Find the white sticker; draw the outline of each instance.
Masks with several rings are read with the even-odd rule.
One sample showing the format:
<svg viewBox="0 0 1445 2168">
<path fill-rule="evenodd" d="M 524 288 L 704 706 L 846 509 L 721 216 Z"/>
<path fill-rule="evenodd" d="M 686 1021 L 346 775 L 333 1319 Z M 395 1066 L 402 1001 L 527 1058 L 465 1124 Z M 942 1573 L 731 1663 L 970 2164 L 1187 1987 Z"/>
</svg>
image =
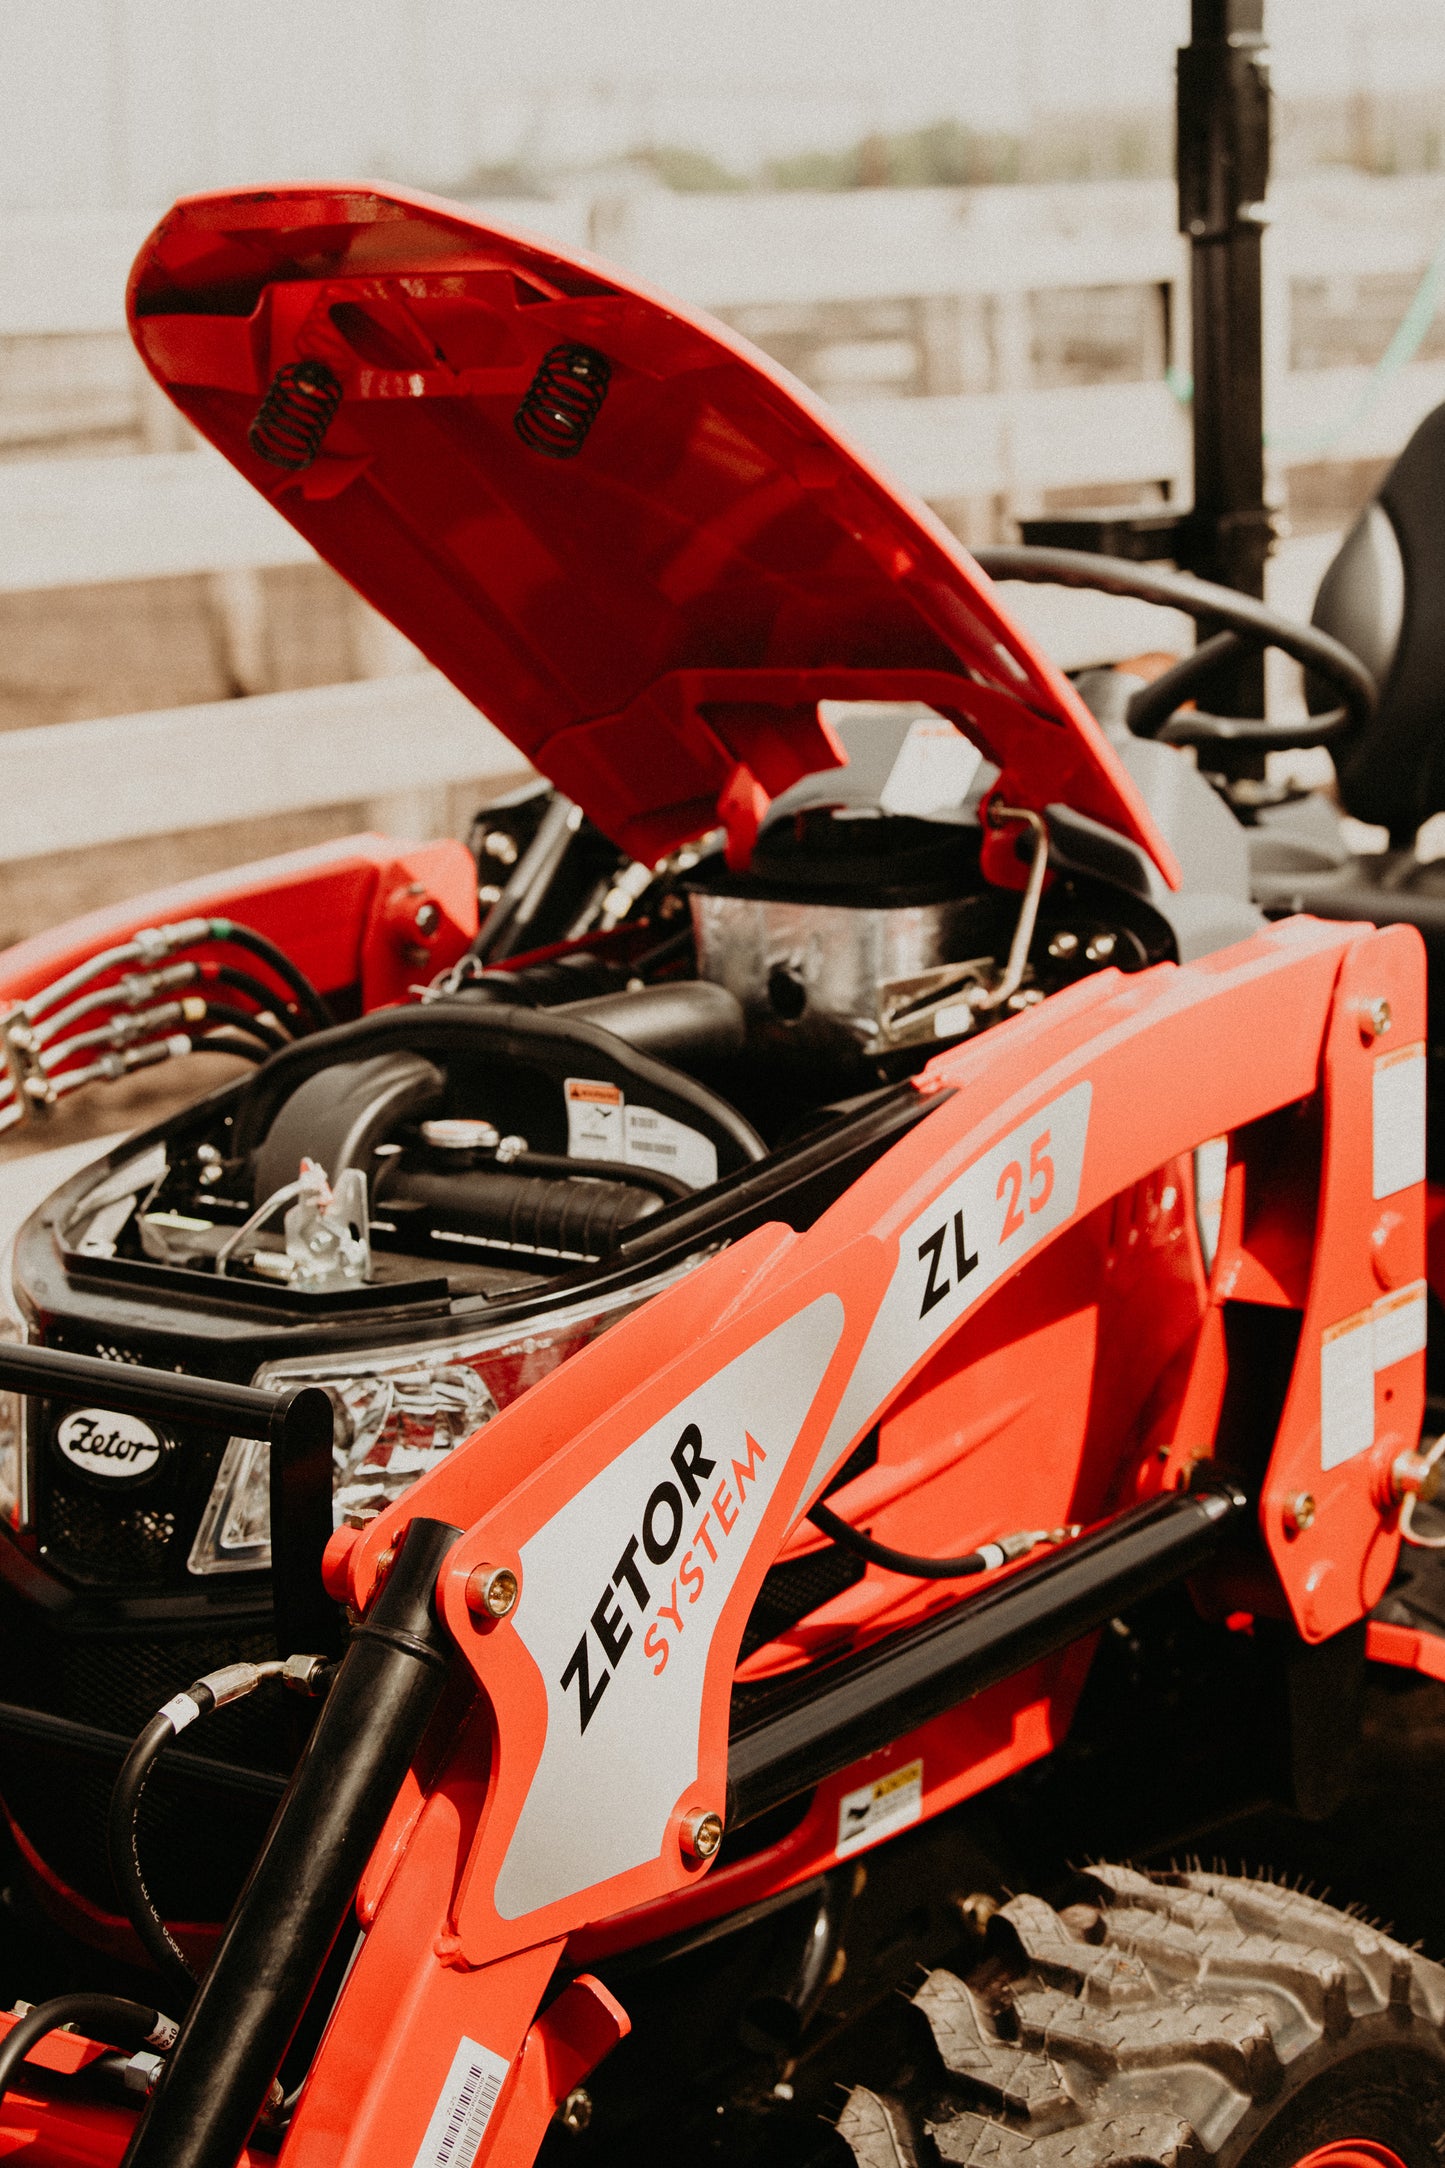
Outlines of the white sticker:
<svg viewBox="0 0 1445 2168">
<path fill-rule="evenodd" d="M 1079 1196 L 1092 1094 L 1091 1083 L 1083 1081 L 1037 1111 L 962 1173 L 902 1231 L 897 1263 L 806 1488 L 809 1493 L 919 1361 L 952 1331 L 964 1314 L 1018 1262 L 1072 1216 Z"/>
<path fill-rule="evenodd" d="M 626 1146 L 624 1095 L 619 1087 L 605 1082 L 567 1078 L 564 1087 L 567 1111 L 569 1156 L 625 1164 Z"/>
<path fill-rule="evenodd" d="M 1417 1043 L 1376 1058 L 1373 1069 L 1373 1197 L 1378 1200 L 1426 1179 L 1426 1066 L 1424 1044 Z"/>
<path fill-rule="evenodd" d="M 923 1787 L 923 1762 L 919 1759 L 845 1795 L 840 1799 L 836 1851 L 841 1857 L 876 1843 L 921 1819 Z"/>
<path fill-rule="evenodd" d="M 513 1625 L 546 1684 L 547 1718 L 542 1754 L 495 1882 L 495 1905 L 503 1919 L 515 1919 L 660 1856 L 677 1803 L 697 1780 L 703 1689 L 712 1637 L 843 1331 L 841 1298 L 828 1292 L 778 1326 L 702 1383 L 580 1489 L 521 1548 L 524 1590 Z"/>
<path fill-rule="evenodd" d="M 464 2035 L 458 2047 L 412 2168 L 471 2168 L 510 2066 L 503 2057 Z"/>
<path fill-rule="evenodd" d="M 943 717 L 927 715 L 914 720 L 890 771 L 879 800 L 883 812 L 924 817 L 958 807 L 963 803 L 983 758 L 972 742 Z"/>
<path fill-rule="evenodd" d="M 1374 1329 L 1374 1367 L 1378 1371 L 1425 1350 L 1427 1334 L 1427 1284 L 1422 1280 L 1377 1300 L 1373 1307 Z"/>
<path fill-rule="evenodd" d="M 568 1125 L 568 1156 L 647 1169 L 671 1175 L 694 1190 L 711 1185 L 718 1179 L 717 1149 L 710 1139 L 685 1124 L 652 1109 L 626 1103 L 622 1090 L 616 1085 L 595 1080 L 567 1079 L 565 1085 Z"/>
<path fill-rule="evenodd" d="M 1426 1283 L 1422 1280 L 1378 1298 L 1370 1308 L 1325 1330 L 1321 1344 L 1321 1466 L 1325 1471 L 1342 1464 L 1374 1444 L 1376 1408 L 1374 1382 L 1376 1373 L 1425 1351 L 1427 1326 Z"/>
<path fill-rule="evenodd" d="M 625 1159 L 629 1166 L 650 1168 L 672 1176 L 694 1189 L 707 1187 L 718 1179 L 717 1151 L 712 1142 L 700 1133 L 671 1118 L 650 1109 L 629 1105 L 625 1111 Z"/>
<path fill-rule="evenodd" d="M 1321 1467 L 1327 1471 L 1347 1461 L 1373 1445 L 1375 1432 L 1374 1343 L 1373 1313 L 1367 1310 L 1325 1329 L 1321 1341 Z"/>
</svg>

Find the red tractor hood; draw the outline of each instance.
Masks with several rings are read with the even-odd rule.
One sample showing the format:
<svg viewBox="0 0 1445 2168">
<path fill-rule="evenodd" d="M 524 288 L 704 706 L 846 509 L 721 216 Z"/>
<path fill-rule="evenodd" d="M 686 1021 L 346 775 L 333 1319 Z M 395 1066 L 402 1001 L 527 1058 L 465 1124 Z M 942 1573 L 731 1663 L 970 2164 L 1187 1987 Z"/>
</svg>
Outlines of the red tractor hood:
<svg viewBox="0 0 1445 2168">
<path fill-rule="evenodd" d="M 731 333 L 596 261 L 476 220 L 454 205 L 401 190 L 315 184 L 186 198 L 167 215 L 139 253 L 128 292 L 131 332 L 148 368 L 182 411 L 315 548 L 620 845 L 647 862 L 724 820 L 738 860 L 772 796 L 843 757 L 817 706 L 820 700 L 923 700 L 955 722 L 1002 771 L 1000 794 L 1037 809 L 1060 800 L 1142 844 L 1171 883 L 1177 871 L 1132 783 L 1072 688 L 1003 614 L 988 580 L 935 518 L 879 473 L 796 382 Z"/>
</svg>

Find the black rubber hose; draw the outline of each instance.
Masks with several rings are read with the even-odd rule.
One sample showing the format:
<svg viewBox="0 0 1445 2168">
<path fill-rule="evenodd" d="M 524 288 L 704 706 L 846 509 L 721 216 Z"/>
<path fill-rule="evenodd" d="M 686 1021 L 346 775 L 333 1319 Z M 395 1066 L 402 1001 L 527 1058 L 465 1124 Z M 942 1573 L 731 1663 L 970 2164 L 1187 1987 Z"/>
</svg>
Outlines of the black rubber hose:
<svg viewBox="0 0 1445 2168">
<path fill-rule="evenodd" d="M 263 1023 L 258 1016 L 235 1005 L 206 998 L 206 1020 L 208 1024 L 228 1027 L 245 1033 L 253 1039 L 259 1040 L 274 1051 L 294 1042 L 277 1026 Z"/>
<path fill-rule="evenodd" d="M 222 1031 L 212 1033 L 204 1032 L 193 1040 L 192 1052 L 213 1051 L 230 1054 L 260 1064 L 269 1059 L 278 1049 L 249 1035 L 243 1036 L 233 1027 L 227 1027 Z"/>
<path fill-rule="evenodd" d="M 297 1025 L 304 1031 L 307 1027 L 303 1021 L 294 1002 L 288 1002 L 278 996 L 278 990 L 253 974 L 227 964 L 210 964 L 202 974 L 203 981 L 224 985 L 244 995 L 256 1003 L 259 1009 L 273 1016 L 289 1037 L 295 1037 Z"/>
<path fill-rule="evenodd" d="M 318 1029 L 329 1029 L 336 1021 L 319 992 L 285 953 L 274 943 L 254 930 L 225 918 L 214 918 L 210 922 L 212 938 L 248 950 L 266 963 L 295 995 Z"/>
<path fill-rule="evenodd" d="M 132 1744 L 112 1791 L 107 1824 L 107 1849 L 112 1876 L 125 1912 L 145 1950 L 183 2010 L 191 2004 L 197 1983 L 194 1971 L 152 1899 L 141 1868 L 138 1845 L 138 1818 L 142 1794 L 160 1753 L 178 1736 L 178 1727 L 165 1709 L 152 1718 Z M 186 1689 L 187 1696 L 202 1715 L 216 1706 L 212 1689 L 199 1680 Z"/>
<path fill-rule="evenodd" d="M 34 2007 L 16 2022 L 0 2043 L 0 2101 L 17 2080 L 26 2055 L 44 2036 L 72 2024 L 92 2038 L 134 2051 L 146 2045 L 164 2046 L 175 2037 L 175 2027 L 154 2009 L 117 1996 L 79 1993 L 59 1996 Z"/>
<path fill-rule="evenodd" d="M 870 1562 L 897 1573 L 923 1579 L 944 1580 L 977 1575 L 999 1561 L 988 1557 L 983 1549 L 952 1558 L 928 1558 L 896 1550 L 879 1542 L 845 1522 L 820 1502 L 814 1506 L 807 1517 L 818 1529 L 841 1547 Z"/>
</svg>

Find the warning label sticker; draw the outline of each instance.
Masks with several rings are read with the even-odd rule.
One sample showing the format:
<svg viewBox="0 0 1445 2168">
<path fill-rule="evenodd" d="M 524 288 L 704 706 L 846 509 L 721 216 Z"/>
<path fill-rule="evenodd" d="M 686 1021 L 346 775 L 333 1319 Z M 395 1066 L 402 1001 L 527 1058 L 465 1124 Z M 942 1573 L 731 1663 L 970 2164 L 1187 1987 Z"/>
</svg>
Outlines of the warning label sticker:
<svg viewBox="0 0 1445 2168">
<path fill-rule="evenodd" d="M 627 1103 L 620 1087 L 602 1081 L 568 1078 L 565 1083 L 569 1157 L 651 1169 L 674 1177 L 692 1189 L 706 1187 L 718 1179 L 717 1147 L 703 1134 L 657 1111 Z"/>
<path fill-rule="evenodd" d="M 1424 1351 L 1426 1336 L 1426 1283 L 1419 1281 L 1381 1297 L 1371 1307 L 1325 1330 L 1321 1340 L 1321 1467 L 1326 1471 L 1340 1465 L 1372 1446 L 1375 1439 L 1375 1374 Z"/>
<path fill-rule="evenodd" d="M 1426 1065 L 1424 1044 L 1417 1042 L 1375 1059 L 1372 1078 L 1373 1196 L 1378 1200 L 1425 1179 L 1426 1151 Z"/>
<path fill-rule="evenodd" d="M 923 1786 L 923 1764 L 921 1758 L 841 1797 L 836 1848 L 839 1856 L 858 1851 L 921 1819 Z"/>
<path fill-rule="evenodd" d="M 510 2065 L 506 2059 L 464 2035 L 459 2044 L 412 2168 L 472 2168 Z"/>
</svg>

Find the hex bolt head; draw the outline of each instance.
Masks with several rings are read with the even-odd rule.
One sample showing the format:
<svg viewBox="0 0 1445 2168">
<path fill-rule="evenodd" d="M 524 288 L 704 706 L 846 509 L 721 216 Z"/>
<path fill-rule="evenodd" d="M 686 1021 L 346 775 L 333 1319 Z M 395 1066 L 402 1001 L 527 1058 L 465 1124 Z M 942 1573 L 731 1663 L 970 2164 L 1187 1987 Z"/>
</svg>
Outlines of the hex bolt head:
<svg viewBox="0 0 1445 2168">
<path fill-rule="evenodd" d="M 579 2134 L 587 2129 L 592 2119 L 593 2103 L 590 2094 L 584 2086 L 576 2086 L 571 2089 L 557 2111 L 557 2119 L 567 2130 Z"/>
<path fill-rule="evenodd" d="M 1307 1531 L 1314 1524 L 1317 1508 L 1315 1497 L 1307 1492 L 1299 1492 L 1286 1499 L 1283 1510 L 1283 1517 L 1286 1533 L 1292 1537 Z"/>
<path fill-rule="evenodd" d="M 505 867 L 512 867 L 516 862 L 519 854 L 516 840 L 504 830 L 492 830 L 487 833 L 482 844 L 483 854 Z"/>
<path fill-rule="evenodd" d="M 1106 931 L 1098 934 L 1091 938 L 1085 947 L 1085 957 L 1092 962 L 1102 962 L 1112 958 L 1117 945 L 1115 934 Z"/>
<path fill-rule="evenodd" d="M 715 1856 L 722 1841 L 724 1825 L 721 1815 L 712 1810 L 698 1810 L 686 1817 L 681 1827 L 680 1840 L 684 1854 L 705 1862 Z"/>
<path fill-rule="evenodd" d="M 1388 1033 L 1392 1025 L 1392 1015 L 1389 1002 L 1383 997 L 1374 997 L 1362 1003 L 1360 1008 L 1362 1037 L 1368 1042 L 1379 1038 Z"/>
<path fill-rule="evenodd" d="M 517 1574 L 509 1568 L 484 1565 L 476 1568 L 467 1579 L 465 1594 L 469 1610 L 479 1618 L 497 1620 L 507 1617 L 515 1608 L 520 1592 L 520 1584 Z"/>
<path fill-rule="evenodd" d="M 1048 944 L 1048 953 L 1050 957 L 1061 960 L 1073 957 L 1078 952 L 1079 942 L 1077 934 L 1069 930 L 1061 930 L 1052 937 Z"/>
<path fill-rule="evenodd" d="M 428 899 L 419 906 L 414 915 L 414 925 L 417 935 L 424 940 L 432 938 L 439 928 L 441 921 L 440 908 L 434 900 Z"/>
</svg>

